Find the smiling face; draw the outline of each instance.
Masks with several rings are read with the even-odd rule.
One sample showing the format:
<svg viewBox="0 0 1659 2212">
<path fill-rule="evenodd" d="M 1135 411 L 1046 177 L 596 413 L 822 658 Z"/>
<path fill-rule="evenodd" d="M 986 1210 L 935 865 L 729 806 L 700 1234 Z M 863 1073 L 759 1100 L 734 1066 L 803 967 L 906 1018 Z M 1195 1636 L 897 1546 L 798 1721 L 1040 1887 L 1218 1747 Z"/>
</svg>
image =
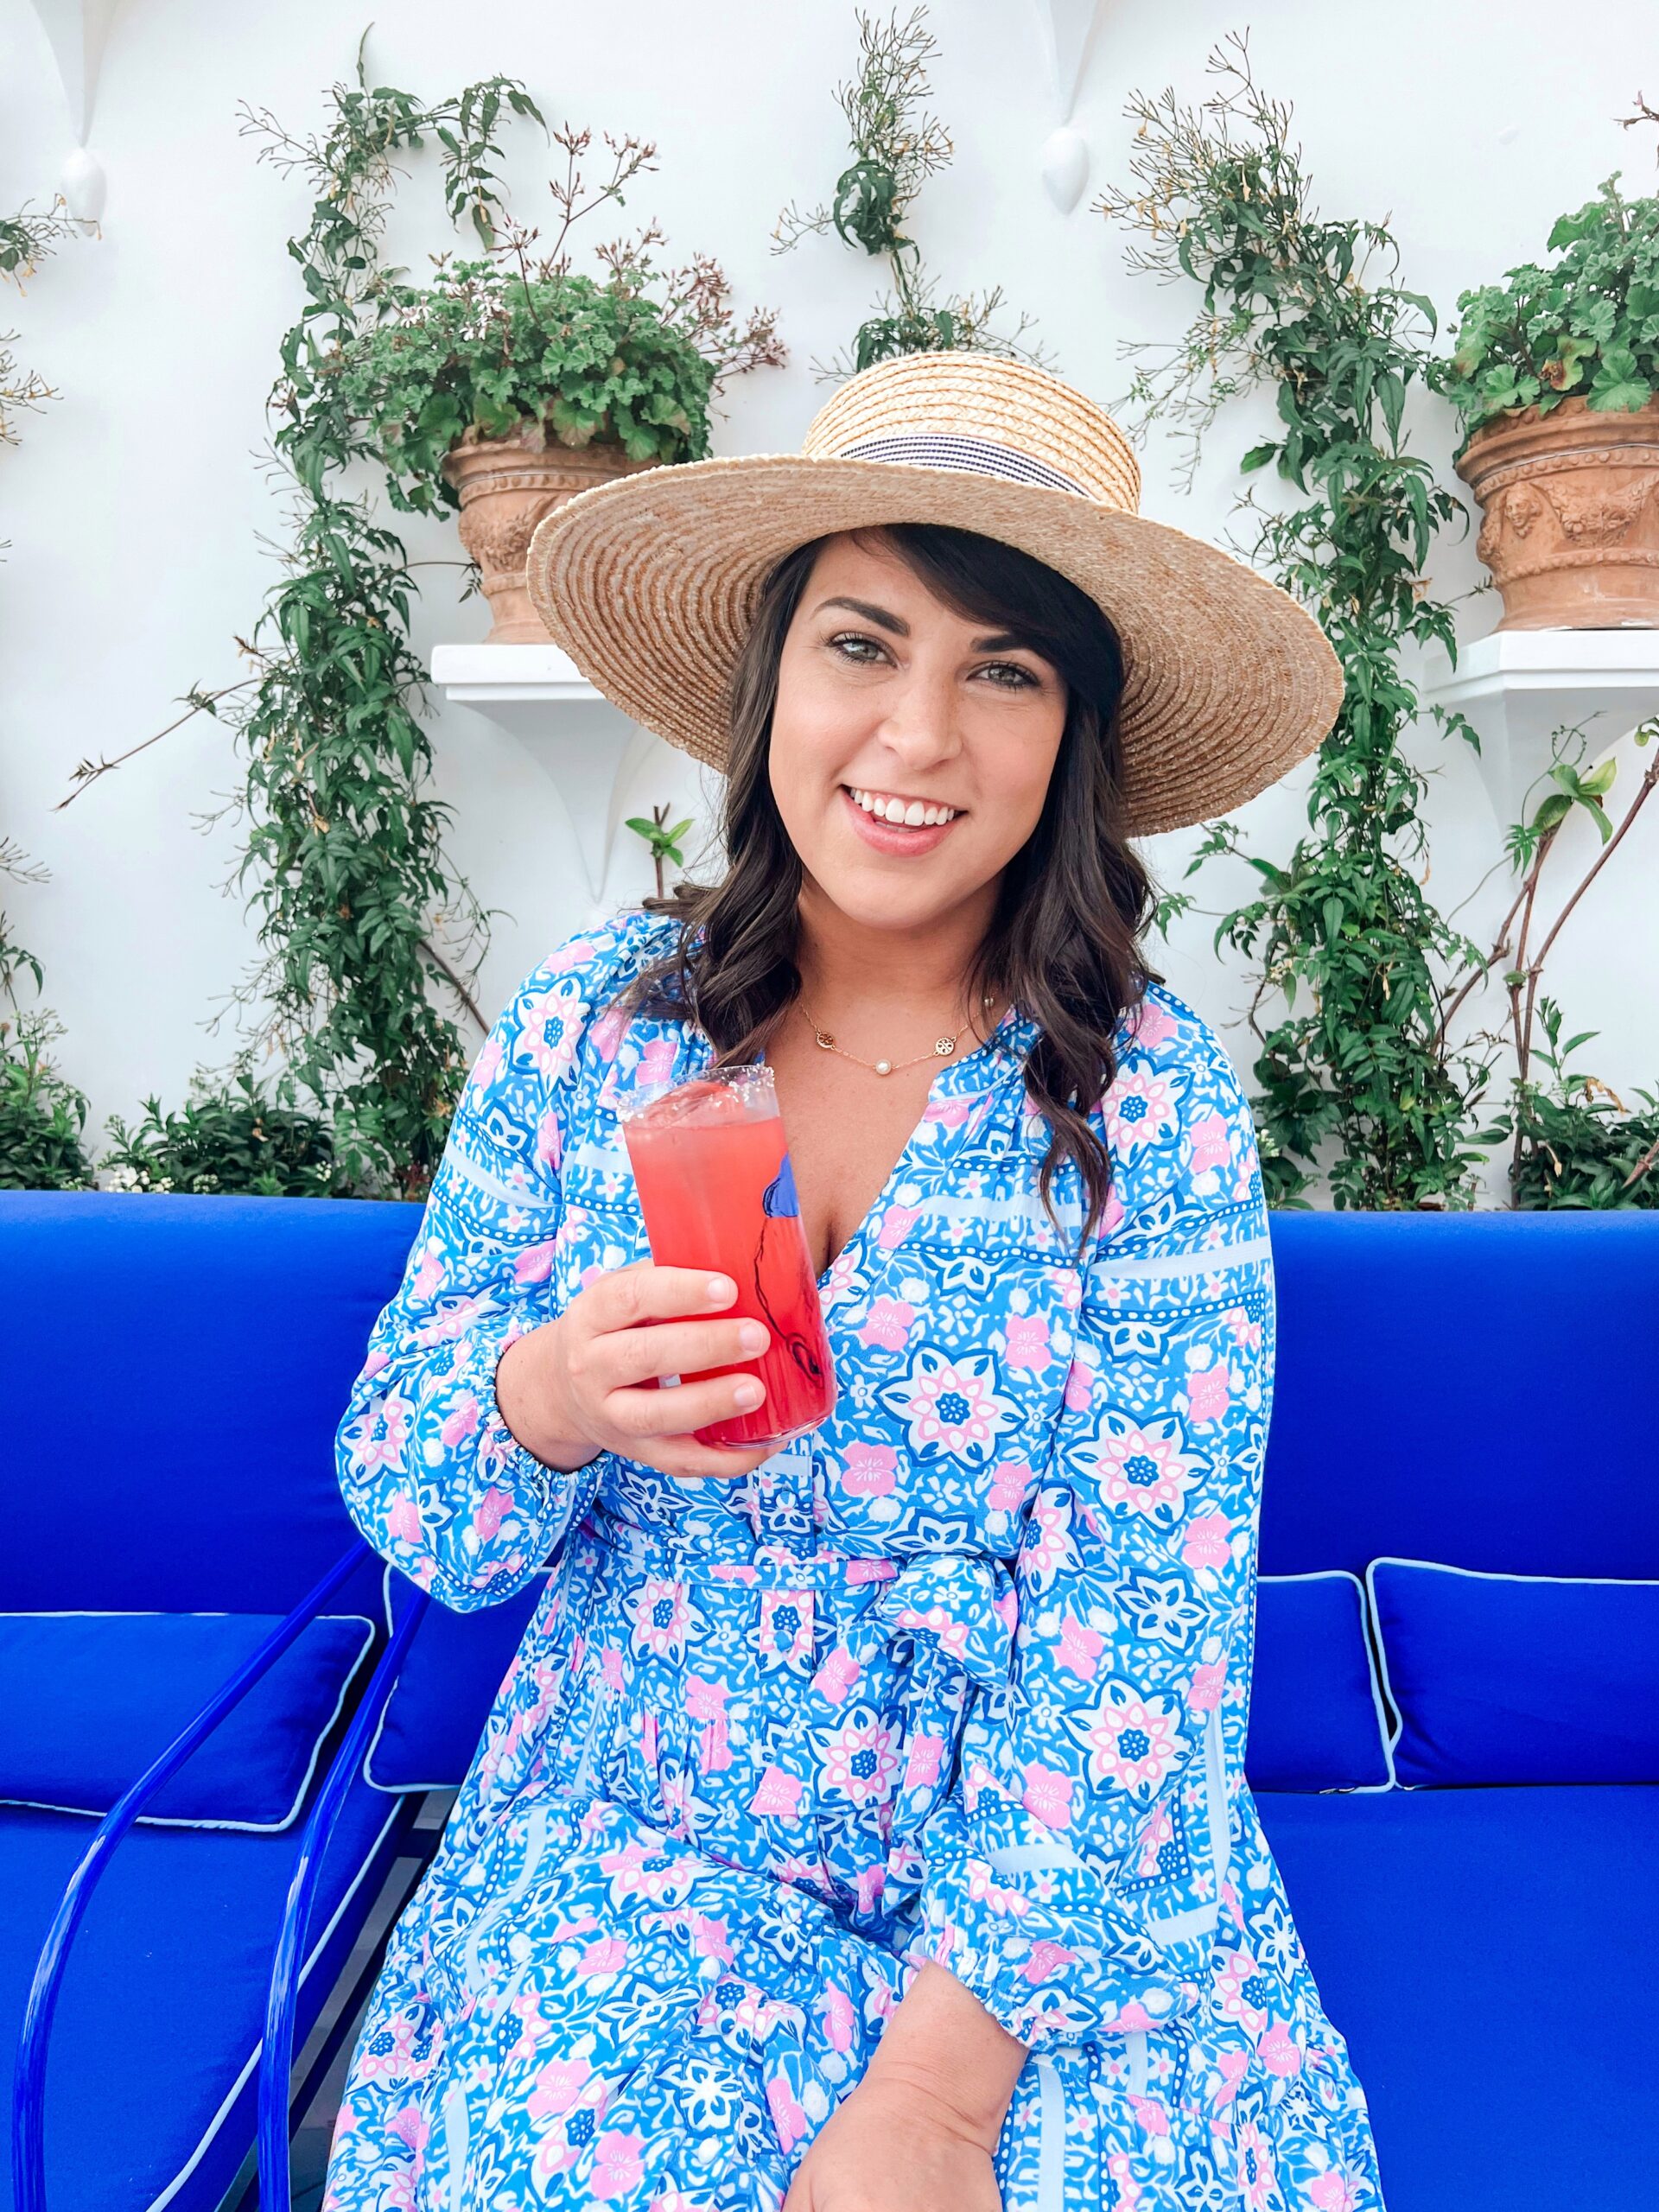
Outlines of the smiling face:
<svg viewBox="0 0 1659 2212">
<path fill-rule="evenodd" d="M 782 645 L 769 755 L 770 784 L 780 817 L 809 878 L 848 918 L 874 928 L 922 929 L 969 902 L 993 902 L 996 880 L 1038 824 L 1066 721 L 1067 688 L 1056 669 L 1035 651 L 943 603 L 893 549 L 839 533 L 819 552 Z"/>
</svg>

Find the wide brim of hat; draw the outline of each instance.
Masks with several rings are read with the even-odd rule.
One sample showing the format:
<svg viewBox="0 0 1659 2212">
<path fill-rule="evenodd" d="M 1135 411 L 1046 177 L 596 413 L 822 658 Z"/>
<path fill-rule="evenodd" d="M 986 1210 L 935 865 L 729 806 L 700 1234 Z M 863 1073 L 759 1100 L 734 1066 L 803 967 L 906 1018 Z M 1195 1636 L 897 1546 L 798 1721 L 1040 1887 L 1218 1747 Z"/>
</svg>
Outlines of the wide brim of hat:
<svg viewBox="0 0 1659 2212">
<path fill-rule="evenodd" d="M 1171 525 L 1074 495 L 980 474 L 899 462 L 753 454 L 657 467 L 584 491 L 545 518 L 534 532 L 526 563 L 529 595 L 552 639 L 600 692 L 632 719 L 702 761 L 724 768 L 728 732 L 726 690 L 766 573 L 786 551 L 823 534 L 886 523 L 925 522 L 977 531 L 1015 546 L 1051 566 L 1093 598 L 1113 622 L 1124 650 L 1125 683 L 1120 712 L 1127 835 L 1154 835 L 1224 815 L 1268 786 L 1317 747 L 1334 723 L 1344 694 L 1341 664 L 1317 621 L 1294 598 L 1237 558 Z"/>
</svg>

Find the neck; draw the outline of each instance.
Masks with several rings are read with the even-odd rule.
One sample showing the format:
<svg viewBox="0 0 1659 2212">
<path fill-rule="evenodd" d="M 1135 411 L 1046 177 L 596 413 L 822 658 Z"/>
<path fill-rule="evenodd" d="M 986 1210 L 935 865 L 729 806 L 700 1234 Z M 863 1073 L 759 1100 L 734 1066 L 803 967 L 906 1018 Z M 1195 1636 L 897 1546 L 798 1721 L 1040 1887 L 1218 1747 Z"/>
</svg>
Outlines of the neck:
<svg viewBox="0 0 1659 2212">
<path fill-rule="evenodd" d="M 952 912 L 913 929 L 870 927 L 847 916 L 808 877 L 801 893 L 797 957 L 805 998 L 817 1017 L 830 1027 L 853 1007 L 874 1024 L 887 1020 L 955 1027 L 978 1009 L 968 1006 L 968 977 L 995 911 L 996 887 L 994 881 Z"/>
</svg>

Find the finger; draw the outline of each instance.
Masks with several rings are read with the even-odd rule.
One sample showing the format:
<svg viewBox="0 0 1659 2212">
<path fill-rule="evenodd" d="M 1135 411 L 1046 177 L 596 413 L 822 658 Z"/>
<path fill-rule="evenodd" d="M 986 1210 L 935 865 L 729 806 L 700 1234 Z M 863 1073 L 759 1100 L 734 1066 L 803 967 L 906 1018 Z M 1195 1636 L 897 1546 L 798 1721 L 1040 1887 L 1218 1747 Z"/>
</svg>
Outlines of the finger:
<svg viewBox="0 0 1659 2212">
<path fill-rule="evenodd" d="M 702 1446 L 692 1440 L 663 1439 L 639 1448 L 647 1455 L 645 1462 L 676 1480 L 686 1482 L 718 1481 L 729 1482 L 743 1478 L 773 1455 L 778 1446 L 771 1443 L 760 1447 L 743 1448 Z"/>
<path fill-rule="evenodd" d="M 600 1274 L 582 1294 L 588 1304 L 588 1326 L 595 1334 L 636 1326 L 645 1322 L 709 1313 L 731 1306 L 736 1299 L 736 1285 L 731 1277 L 716 1270 L 662 1267 L 645 1261 Z"/>
<path fill-rule="evenodd" d="M 658 1388 L 621 1389 L 612 1391 L 601 1402 L 601 1419 L 626 1437 L 637 1440 L 689 1436 L 691 1432 L 753 1410 L 765 1400 L 766 1386 L 760 1379 L 745 1373 Z"/>
<path fill-rule="evenodd" d="M 591 1340 L 588 1355 L 602 1389 L 616 1389 L 661 1376 L 699 1375 L 709 1370 L 753 1360 L 764 1352 L 772 1341 L 771 1332 L 759 1320 L 743 1319 L 708 1322 L 689 1321 L 641 1325 L 637 1328 L 614 1331 Z"/>
</svg>

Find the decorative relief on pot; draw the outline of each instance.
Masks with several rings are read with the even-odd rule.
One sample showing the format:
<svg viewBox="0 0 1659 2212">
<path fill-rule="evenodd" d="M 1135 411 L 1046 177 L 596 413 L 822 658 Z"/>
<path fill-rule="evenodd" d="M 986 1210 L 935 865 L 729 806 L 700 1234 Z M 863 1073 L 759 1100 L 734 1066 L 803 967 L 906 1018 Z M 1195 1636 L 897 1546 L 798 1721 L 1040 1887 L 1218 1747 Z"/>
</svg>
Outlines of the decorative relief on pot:
<svg viewBox="0 0 1659 2212">
<path fill-rule="evenodd" d="M 486 436 L 469 429 L 444 461 L 445 473 L 461 500 L 458 528 L 463 546 L 480 569 L 481 587 L 495 620 L 486 643 L 547 643 L 548 635 L 528 596 L 524 568 L 530 540 L 541 519 L 584 490 L 655 464 L 630 460 L 616 442 L 597 440 L 583 448 L 562 446 L 537 423 L 525 422 L 505 436 Z"/>
<path fill-rule="evenodd" d="M 1659 404 L 1651 400 L 1637 413 L 1612 416 L 1589 410 L 1581 398 L 1571 398 L 1541 419 L 1532 408 L 1477 432 L 1456 464 L 1484 511 L 1477 550 L 1503 594 L 1504 613 L 1497 628 L 1659 626 Z"/>
</svg>

